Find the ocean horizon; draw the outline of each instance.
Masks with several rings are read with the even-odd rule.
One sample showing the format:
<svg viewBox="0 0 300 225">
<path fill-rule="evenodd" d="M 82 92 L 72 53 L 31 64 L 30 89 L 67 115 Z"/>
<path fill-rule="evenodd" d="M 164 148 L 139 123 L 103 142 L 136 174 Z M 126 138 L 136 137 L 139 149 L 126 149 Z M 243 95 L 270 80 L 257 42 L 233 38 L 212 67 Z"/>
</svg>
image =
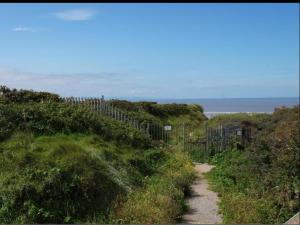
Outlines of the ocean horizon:
<svg viewBox="0 0 300 225">
<path fill-rule="evenodd" d="M 280 107 L 291 107 L 295 106 L 299 104 L 299 97 L 271 97 L 267 98 L 199 98 L 179 99 L 175 99 L 168 98 L 170 99 L 164 98 L 166 99 L 158 98 L 121 98 L 126 99 L 132 101 L 153 101 L 162 104 L 174 103 L 183 104 L 198 104 L 202 106 L 206 115 L 225 113 L 270 113 L 274 112 L 274 109 Z"/>
</svg>

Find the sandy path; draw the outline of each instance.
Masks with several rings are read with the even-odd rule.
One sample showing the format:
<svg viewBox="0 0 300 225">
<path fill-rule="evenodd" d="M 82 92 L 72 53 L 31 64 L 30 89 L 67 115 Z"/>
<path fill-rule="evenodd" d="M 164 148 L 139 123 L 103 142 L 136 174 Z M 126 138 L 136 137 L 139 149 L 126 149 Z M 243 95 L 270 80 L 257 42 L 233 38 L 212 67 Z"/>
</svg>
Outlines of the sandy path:
<svg viewBox="0 0 300 225">
<path fill-rule="evenodd" d="M 183 215 L 183 223 L 194 224 L 218 224 L 222 223 L 222 219 L 218 212 L 217 201 L 218 203 L 218 198 L 216 193 L 209 190 L 208 189 L 209 186 L 207 180 L 203 176 L 203 174 L 210 171 L 214 167 L 208 164 L 196 164 L 195 167 L 198 175 L 198 179 L 196 181 L 192 186 L 192 191 L 191 196 L 187 199 L 187 203 L 189 207 L 189 209 L 187 213 Z"/>
</svg>

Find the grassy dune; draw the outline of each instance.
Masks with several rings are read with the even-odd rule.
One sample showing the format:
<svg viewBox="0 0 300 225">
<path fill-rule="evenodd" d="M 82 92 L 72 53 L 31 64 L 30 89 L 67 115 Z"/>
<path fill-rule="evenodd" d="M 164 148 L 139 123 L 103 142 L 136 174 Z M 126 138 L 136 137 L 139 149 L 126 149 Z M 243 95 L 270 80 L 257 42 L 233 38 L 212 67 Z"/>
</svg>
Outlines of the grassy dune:
<svg viewBox="0 0 300 225">
<path fill-rule="evenodd" d="M 127 125 L 113 120 L 108 117 L 97 115 L 83 108 L 63 104 L 58 96 L 50 93 L 13 90 L 1 86 L 0 105 L 0 223 L 132 223 L 136 222 L 143 223 L 151 222 L 155 223 L 174 222 L 179 218 L 184 209 L 184 195 L 193 179 L 193 169 L 190 157 L 179 149 L 163 147 L 152 143 L 148 136 Z M 163 115 L 151 114 L 146 111 L 131 111 L 141 119 L 149 119 L 160 123 L 172 116 L 172 110 L 157 105 L 159 112 L 169 112 Z M 180 115 L 185 116 L 192 111 L 186 106 L 179 106 L 184 112 Z"/>
</svg>

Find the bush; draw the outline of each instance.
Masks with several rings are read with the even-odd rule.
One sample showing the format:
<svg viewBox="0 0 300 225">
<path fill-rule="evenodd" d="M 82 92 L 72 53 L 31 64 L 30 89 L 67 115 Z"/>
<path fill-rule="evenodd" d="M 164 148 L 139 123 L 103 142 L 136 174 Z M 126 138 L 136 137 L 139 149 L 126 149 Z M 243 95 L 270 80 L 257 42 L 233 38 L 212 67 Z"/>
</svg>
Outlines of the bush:
<svg viewBox="0 0 300 225">
<path fill-rule="evenodd" d="M 258 223 L 257 221 L 262 224 L 270 224 L 276 214 L 275 213 L 276 210 L 272 202 L 266 199 L 258 198 L 241 193 L 237 192 L 222 192 L 222 201 L 220 205 L 220 209 L 222 212 L 223 218 L 223 222 L 226 223 L 242 224 L 249 223 Z"/>
<path fill-rule="evenodd" d="M 270 119 L 271 115 L 267 114 L 255 114 L 251 115 L 244 113 L 237 113 L 233 114 L 219 115 L 214 117 L 208 121 L 208 125 L 211 127 L 215 127 L 221 124 L 224 126 L 222 127 L 231 126 L 245 126 L 252 127 L 250 126 L 260 129 L 264 128 L 263 127 L 262 125 L 268 121 Z"/>
<path fill-rule="evenodd" d="M 24 103 L 35 102 L 52 101 L 57 102 L 61 101 L 59 95 L 46 92 L 35 92 L 31 90 L 22 90 L 12 89 L 12 90 L 5 86 L 0 86 L 0 97 L 4 103 Z"/>
<path fill-rule="evenodd" d="M 78 106 L 71 106 L 63 103 L 51 102 L 47 102 L 43 103 L 11 104 L 0 104 L 0 140 L 3 140 L 7 138 L 14 132 L 19 130 L 32 132 L 37 135 L 46 135 L 58 133 L 94 133 L 103 137 L 107 140 L 113 140 L 119 143 L 123 143 L 138 147 L 143 147 L 150 146 L 150 139 L 144 134 L 128 125 L 122 124 L 107 117 L 97 115 L 88 110 Z"/>
<path fill-rule="evenodd" d="M 87 149 L 71 140 L 53 137 L 33 142 L 27 146 L 20 144 L 18 140 L 13 140 L 2 145 L 2 151 L 0 155 L 0 163 L 1 167 L 0 180 L 0 221 L 3 223 L 72 223 L 78 221 L 83 221 L 91 217 L 103 218 L 107 215 L 112 201 L 118 194 L 126 192 L 125 186 L 121 185 L 116 176 L 111 170 L 110 165 L 105 161 L 98 157 L 93 156 Z M 14 138 L 19 139 L 20 135 Z"/>
<path fill-rule="evenodd" d="M 119 109 L 121 109 L 125 111 L 138 111 L 138 107 L 135 104 L 135 103 L 128 101 L 124 100 L 120 100 L 115 99 L 108 101 L 108 102 Z"/>
<path fill-rule="evenodd" d="M 113 105 L 125 111 L 130 113 L 140 119 L 149 121 L 154 121 L 159 123 L 159 120 L 164 120 L 170 117 L 175 117 L 187 115 L 193 116 L 197 117 L 199 113 L 203 116 L 202 120 L 205 119 L 203 114 L 203 110 L 202 106 L 195 104 L 190 105 L 184 104 L 174 104 L 176 103 L 168 104 L 158 104 L 155 102 L 149 102 L 145 101 L 137 102 L 131 102 L 124 100 L 110 100 L 109 102 Z"/>
<path fill-rule="evenodd" d="M 221 194 L 221 209 L 225 223 L 281 223 L 286 221 L 300 209 L 299 199 L 300 195 L 299 188 L 300 183 L 299 158 L 300 143 L 299 128 L 299 112 L 297 107 L 288 109 L 288 108 L 277 109 L 271 117 L 260 125 L 262 129 L 255 134 L 252 141 L 252 144 L 243 151 L 231 150 L 215 155 L 211 162 L 217 166 L 207 175 L 214 185 L 214 189 Z"/>
<path fill-rule="evenodd" d="M 83 222 L 104 223 L 111 221 L 124 222 L 128 221 L 165 222 L 175 221 L 184 210 L 184 196 L 193 180 L 193 166 L 188 155 L 178 150 L 168 152 L 166 149 L 148 149 L 152 145 L 149 137 L 128 125 L 123 124 L 79 106 L 69 105 L 62 102 L 59 96 L 48 93 L 9 89 L 3 86 L 0 90 L 0 223 L 79 223 Z M 129 110 L 144 122 L 152 121 L 161 126 L 163 120 L 142 109 L 141 105 L 127 102 L 116 102 L 124 111 Z M 174 114 L 177 108 L 182 107 L 181 113 L 199 111 L 200 107 L 178 106 L 174 104 L 166 107 L 154 106 L 158 112 L 168 116 Z M 153 108 L 151 102 L 149 110 Z"/>
<path fill-rule="evenodd" d="M 217 166 L 213 170 L 206 175 L 213 185 L 213 190 L 217 191 L 221 198 L 219 208 L 222 214 L 224 223 L 262 223 L 262 224 L 274 222 L 276 208 L 273 202 L 265 196 L 264 197 L 260 197 L 257 192 L 258 187 L 255 181 L 257 179 L 256 175 L 249 171 L 249 168 L 253 162 L 250 162 L 246 153 L 238 150 L 229 150 L 229 151 L 217 154 L 212 158 L 211 162 Z"/>
<path fill-rule="evenodd" d="M 121 145 L 107 142 L 97 135 L 59 135 L 35 137 L 25 133 L 18 133 L 5 142 L 0 143 L 0 222 L 5 223 L 75 223 L 84 222 L 107 223 L 109 214 L 114 210 L 113 203 L 120 198 L 125 198 L 127 194 L 142 186 L 144 177 L 157 174 L 158 169 L 167 159 L 166 152 L 160 149 L 149 149 L 142 151 L 126 145 Z"/>
</svg>

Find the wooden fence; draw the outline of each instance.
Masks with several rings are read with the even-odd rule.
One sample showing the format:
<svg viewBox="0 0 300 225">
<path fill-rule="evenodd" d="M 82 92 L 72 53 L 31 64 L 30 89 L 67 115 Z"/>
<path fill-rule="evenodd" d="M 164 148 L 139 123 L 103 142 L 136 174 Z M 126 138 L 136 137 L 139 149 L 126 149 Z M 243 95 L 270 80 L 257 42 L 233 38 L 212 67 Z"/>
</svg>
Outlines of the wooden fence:
<svg viewBox="0 0 300 225">
<path fill-rule="evenodd" d="M 66 98 L 63 98 L 63 101 L 68 104 L 81 106 L 101 115 L 106 116 L 126 124 L 150 136 L 153 141 L 159 141 L 168 144 L 181 144 L 184 149 L 188 151 L 200 151 L 210 155 L 219 152 L 223 151 L 230 147 L 243 147 L 251 142 L 251 128 L 232 127 L 223 127 L 221 126 L 213 128 L 207 126 L 204 134 L 195 137 L 195 135 L 191 135 L 195 129 L 185 125 L 174 126 L 169 129 L 162 124 L 152 123 L 146 121 L 142 121 L 112 105 L 110 102 L 106 101 L 102 98 L 79 98 L 70 97 Z"/>
<path fill-rule="evenodd" d="M 102 98 L 96 98 L 68 97 L 63 99 L 64 102 L 71 105 L 78 105 L 86 108 L 90 110 L 103 116 L 106 116 L 118 121 L 126 124 L 148 135 L 155 141 L 162 141 L 168 143 L 170 140 L 170 132 L 166 131 L 164 126 L 160 124 L 156 123 L 151 123 L 146 121 L 142 121 L 112 105 L 111 103 L 107 101 Z"/>
</svg>

